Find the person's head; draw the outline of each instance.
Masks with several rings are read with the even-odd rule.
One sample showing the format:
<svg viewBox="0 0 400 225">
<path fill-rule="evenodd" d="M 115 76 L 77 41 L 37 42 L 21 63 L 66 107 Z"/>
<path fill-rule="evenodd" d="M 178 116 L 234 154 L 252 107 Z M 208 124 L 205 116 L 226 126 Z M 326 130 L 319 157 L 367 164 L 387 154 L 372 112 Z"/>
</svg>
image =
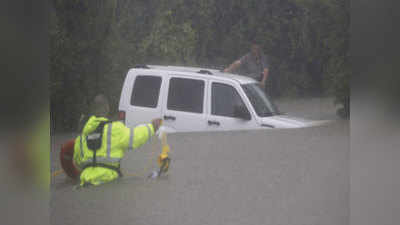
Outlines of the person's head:
<svg viewBox="0 0 400 225">
<path fill-rule="evenodd" d="M 259 56 L 261 53 L 261 46 L 257 40 L 256 39 L 252 39 L 251 44 L 251 53 L 255 56 Z"/>
<path fill-rule="evenodd" d="M 90 110 L 90 114 L 99 117 L 107 117 L 110 111 L 109 104 L 107 99 L 104 94 L 99 94 L 97 95 L 96 95 L 91 105 Z"/>
</svg>

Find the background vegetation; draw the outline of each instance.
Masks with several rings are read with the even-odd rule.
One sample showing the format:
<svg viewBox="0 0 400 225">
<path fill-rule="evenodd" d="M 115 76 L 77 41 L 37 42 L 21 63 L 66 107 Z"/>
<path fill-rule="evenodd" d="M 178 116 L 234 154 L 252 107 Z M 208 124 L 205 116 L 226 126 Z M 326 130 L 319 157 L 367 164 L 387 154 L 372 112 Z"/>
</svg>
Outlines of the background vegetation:
<svg viewBox="0 0 400 225">
<path fill-rule="evenodd" d="M 335 95 L 335 103 L 343 105 L 340 115 L 347 117 L 349 113 L 349 79 L 350 75 L 349 58 L 349 0 L 343 0 L 172 0 L 52 0 L 50 35 L 51 89 L 51 111 L 53 126 L 64 130 L 75 129 L 80 115 L 88 110 L 89 101 L 96 94 L 101 92 L 108 96 L 113 109 L 117 110 L 118 102 L 122 84 L 128 69 L 137 64 L 168 64 L 222 68 L 249 51 L 249 38 L 256 35 L 270 59 L 271 69 L 268 92 L 273 96 L 310 96 Z"/>
</svg>

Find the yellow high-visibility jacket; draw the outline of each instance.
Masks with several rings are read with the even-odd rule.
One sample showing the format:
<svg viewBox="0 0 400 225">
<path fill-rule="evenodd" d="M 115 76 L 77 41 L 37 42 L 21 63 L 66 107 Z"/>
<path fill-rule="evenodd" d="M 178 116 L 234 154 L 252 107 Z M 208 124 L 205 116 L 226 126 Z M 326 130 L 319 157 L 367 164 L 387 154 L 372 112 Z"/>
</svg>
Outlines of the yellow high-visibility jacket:
<svg viewBox="0 0 400 225">
<path fill-rule="evenodd" d="M 121 122 L 113 122 L 104 124 L 101 147 L 96 152 L 96 162 L 117 168 L 120 168 L 120 162 L 124 156 L 125 152 L 130 150 L 132 151 L 146 143 L 154 133 L 154 129 L 152 124 L 141 125 L 133 128 L 128 128 Z M 91 166 L 87 167 L 87 164 L 93 163 L 93 151 L 88 148 L 86 138 L 90 133 L 94 132 L 102 121 L 109 121 L 105 118 L 92 116 L 85 125 L 80 136 L 75 139 L 74 152 L 74 163 L 81 171 L 80 177 L 81 185 L 88 183 L 93 185 L 97 185 L 109 182 L 119 177 L 118 171 L 112 169 L 99 166 L 93 167 Z"/>
</svg>

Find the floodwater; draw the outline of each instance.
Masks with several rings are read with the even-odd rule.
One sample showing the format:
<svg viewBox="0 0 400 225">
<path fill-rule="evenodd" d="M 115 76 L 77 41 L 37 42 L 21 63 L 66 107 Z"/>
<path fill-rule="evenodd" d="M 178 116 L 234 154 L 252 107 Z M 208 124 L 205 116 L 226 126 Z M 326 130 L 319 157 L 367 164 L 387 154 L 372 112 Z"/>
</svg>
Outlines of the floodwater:
<svg viewBox="0 0 400 225">
<path fill-rule="evenodd" d="M 293 129 L 200 133 L 172 134 L 168 136 L 172 161 L 168 176 L 155 180 L 145 178 L 156 165 L 154 160 L 160 149 L 160 145 L 156 138 L 134 153 L 128 153 L 121 164 L 125 177 L 115 182 L 101 186 L 77 190 L 73 189 L 74 183 L 63 174 L 53 178 L 51 193 L 51 224 L 85 224 L 107 225 L 114 224 L 157 225 L 195 225 L 204 224 L 257 225 L 261 224 L 282 225 L 348 225 L 349 215 L 349 123 L 335 116 L 336 109 L 329 98 L 315 99 L 280 100 L 276 102 L 281 110 L 290 114 L 311 119 L 331 119 L 335 122 L 319 127 Z M 60 145 L 74 134 L 58 134 L 52 138 L 52 171 L 59 169 L 58 154 Z"/>
</svg>

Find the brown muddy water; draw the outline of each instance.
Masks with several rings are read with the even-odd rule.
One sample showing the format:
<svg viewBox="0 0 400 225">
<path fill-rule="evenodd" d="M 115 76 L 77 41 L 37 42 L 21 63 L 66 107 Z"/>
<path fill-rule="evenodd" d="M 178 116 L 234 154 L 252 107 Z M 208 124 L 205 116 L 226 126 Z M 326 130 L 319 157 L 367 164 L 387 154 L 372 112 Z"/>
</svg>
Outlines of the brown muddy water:
<svg viewBox="0 0 400 225">
<path fill-rule="evenodd" d="M 169 224 L 173 225 L 224 224 L 257 225 L 261 224 L 282 225 L 348 225 L 349 212 L 349 122 L 336 117 L 332 99 L 317 99 L 280 100 L 276 102 L 281 110 L 290 114 L 311 119 L 333 119 L 333 123 L 319 127 L 279 130 L 245 131 L 201 133 L 172 134 L 167 137 L 171 148 L 172 162 L 168 176 L 154 181 L 144 178 L 156 166 L 153 155 L 159 152 L 160 145 L 156 138 L 135 152 L 128 154 L 122 163 L 122 169 L 126 176 L 118 181 L 98 187 L 77 190 L 73 189 L 74 183 L 62 174 L 52 179 L 51 200 L 51 224 L 94 224 L 98 225 L 123 224 L 148 225 Z M 52 171 L 59 169 L 58 154 L 60 145 L 75 134 L 58 134 L 52 137 Z"/>
</svg>

